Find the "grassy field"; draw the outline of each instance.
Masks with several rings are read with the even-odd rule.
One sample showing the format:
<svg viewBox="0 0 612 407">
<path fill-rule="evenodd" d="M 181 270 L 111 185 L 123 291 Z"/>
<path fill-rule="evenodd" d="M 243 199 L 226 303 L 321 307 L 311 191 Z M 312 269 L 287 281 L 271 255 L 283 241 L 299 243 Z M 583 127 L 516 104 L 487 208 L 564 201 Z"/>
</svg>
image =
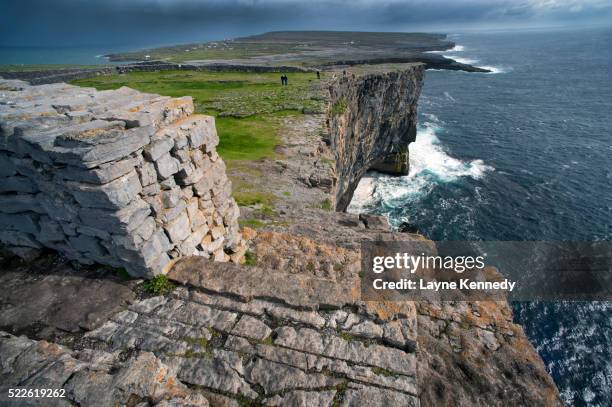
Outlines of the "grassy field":
<svg viewBox="0 0 612 407">
<path fill-rule="evenodd" d="M 321 82 L 317 80 L 313 73 L 289 73 L 289 86 L 280 86 L 280 73 L 206 72 L 166 71 L 164 72 L 132 72 L 127 74 L 103 76 L 73 81 L 75 85 L 93 87 L 99 90 L 115 89 L 124 86 L 146 92 L 176 97 L 189 95 L 194 98 L 196 112 L 215 116 L 220 140 L 218 152 L 229 163 L 236 160 L 255 160 L 274 157 L 274 149 L 278 142 L 281 120 L 288 115 L 298 115 L 306 111 L 314 112 L 323 110 L 324 98 Z"/>
<path fill-rule="evenodd" d="M 128 52 L 120 54 L 115 54 L 111 57 L 116 61 L 124 61 L 145 60 L 147 55 L 151 60 L 163 60 L 177 63 L 194 60 L 235 59 L 245 59 L 264 55 L 277 54 L 282 54 L 290 52 L 299 52 L 305 49 L 299 45 L 275 44 L 261 44 L 246 42 L 246 43 L 231 41 L 214 41 L 209 43 L 187 44 Z"/>
</svg>

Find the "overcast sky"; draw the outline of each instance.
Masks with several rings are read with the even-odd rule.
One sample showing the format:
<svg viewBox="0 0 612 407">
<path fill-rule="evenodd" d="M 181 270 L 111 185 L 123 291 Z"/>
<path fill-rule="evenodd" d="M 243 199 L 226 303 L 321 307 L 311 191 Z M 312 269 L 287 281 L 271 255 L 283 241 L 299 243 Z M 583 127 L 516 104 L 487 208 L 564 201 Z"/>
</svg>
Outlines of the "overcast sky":
<svg viewBox="0 0 612 407">
<path fill-rule="evenodd" d="M 227 38 L 273 30 L 298 29 L 356 30 L 371 31 L 422 31 L 455 32 L 464 30 L 587 25 L 612 22 L 612 0 L 354 0 L 350 1 L 330 0 L 59 0 L 0 0 L 0 46 L 53 46 L 100 45 L 150 46 Z"/>
</svg>

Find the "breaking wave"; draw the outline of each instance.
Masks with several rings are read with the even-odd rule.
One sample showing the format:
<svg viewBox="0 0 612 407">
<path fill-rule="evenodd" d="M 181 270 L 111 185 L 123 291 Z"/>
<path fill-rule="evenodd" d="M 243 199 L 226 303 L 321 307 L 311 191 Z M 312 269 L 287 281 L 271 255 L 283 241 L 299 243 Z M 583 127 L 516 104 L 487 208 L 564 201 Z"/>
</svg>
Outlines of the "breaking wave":
<svg viewBox="0 0 612 407">
<path fill-rule="evenodd" d="M 371 172 L 362 178 L 355 192 L 351 203 L 348 209 L 349 212 L 358 213 L 364 212 L 377 206 L 392 207 L 402 206 L 415 201 L 428 194 L 436 185 L 455 181 L 461 177 L 482 178 L 487 172 L 495 170 L 481 160 L 464 161 L 448 156 L 435 133 L 443 130 L 437 116 L 429 115 L 429 120 L 418 126 L 416 141 L 410 144 L 410 170 L 408 176 L 391 176 L 375 172 Z"/>
<path fill-rule="evenodd" d="M 462 45 L 455 45 L 452 49 L 437 51 L 427 51 L 426 53 L 442 54 L 448 52 L 461 52 L 465 50 L 465 47 Z"/>
<path fill-rule="evenodd" d="M 476 59 L 460 57 L 453 55 L 443 55 L 444 57 L 455 60 L 455 61 L 463 64 L 472 65 L 478 62 L 478 60 Z"/>
<path fill-rule="evenodd" d="M 481 65 L 483 66 L 478 66 L 479 68 L 491 70 L 489 71 L 492 71 L 487 74 L 495 74 L 506 73 L 510 70 L 508 68 L 495 66 L 491 66 Z"/>
</svg>

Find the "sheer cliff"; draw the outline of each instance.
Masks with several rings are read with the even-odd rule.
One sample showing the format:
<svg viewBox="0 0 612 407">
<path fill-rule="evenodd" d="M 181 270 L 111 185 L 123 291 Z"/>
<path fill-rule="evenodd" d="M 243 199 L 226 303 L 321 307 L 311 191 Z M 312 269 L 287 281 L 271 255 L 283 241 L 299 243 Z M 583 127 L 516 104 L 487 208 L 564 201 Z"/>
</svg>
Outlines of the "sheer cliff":
<svg viewBox="0 0 612 407">
<path fill-rule="evenodd" d="M 356 77 L 352 74 L 344 75 L 330 86 L 330 102 L 328 116 L 328 124 L 330 136 L 330 145 L 335 155 L 337 181 L 334 192 L 336 210 L 344 211 L 350 203 L 354 191 L 365 172 L 372 169 L 395 174 L 408 174 L 408 145 L 416 138 L 417 103 L 421 90 L 425 67 L 421 64 L 415 64 L 398 71 L 374 73 Z"/>
</svg>

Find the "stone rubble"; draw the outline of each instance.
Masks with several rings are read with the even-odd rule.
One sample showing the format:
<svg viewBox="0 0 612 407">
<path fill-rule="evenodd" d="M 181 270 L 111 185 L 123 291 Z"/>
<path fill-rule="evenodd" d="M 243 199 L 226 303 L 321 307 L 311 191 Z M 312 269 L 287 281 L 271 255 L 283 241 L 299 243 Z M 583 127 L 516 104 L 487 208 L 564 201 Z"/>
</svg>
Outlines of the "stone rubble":
<svg viewBox="0 0 612 407">
<path fill-rule="evenodd" d="M 50 248 L 84 264 L 95 262 L 125 269 L 134 276 L 149 276 L 165 272 L 176 259 L 185 256 L 198 255 L 220 261 L 240 261 L 246 249 L 238 230 L 239 209 L 231 196 L 231 184 L 225 173 L 225 165 L 216 152 L 218 141 L 213 117 L 194 114 L 192 97 L 172 98 L 142 93 L 125 87 L 110 91 L 100 91 L 63 84 L 32 86 L 20 81 L 0 79 L 0 242 L 22 257 L 43 248 Z"/>
</svg>

